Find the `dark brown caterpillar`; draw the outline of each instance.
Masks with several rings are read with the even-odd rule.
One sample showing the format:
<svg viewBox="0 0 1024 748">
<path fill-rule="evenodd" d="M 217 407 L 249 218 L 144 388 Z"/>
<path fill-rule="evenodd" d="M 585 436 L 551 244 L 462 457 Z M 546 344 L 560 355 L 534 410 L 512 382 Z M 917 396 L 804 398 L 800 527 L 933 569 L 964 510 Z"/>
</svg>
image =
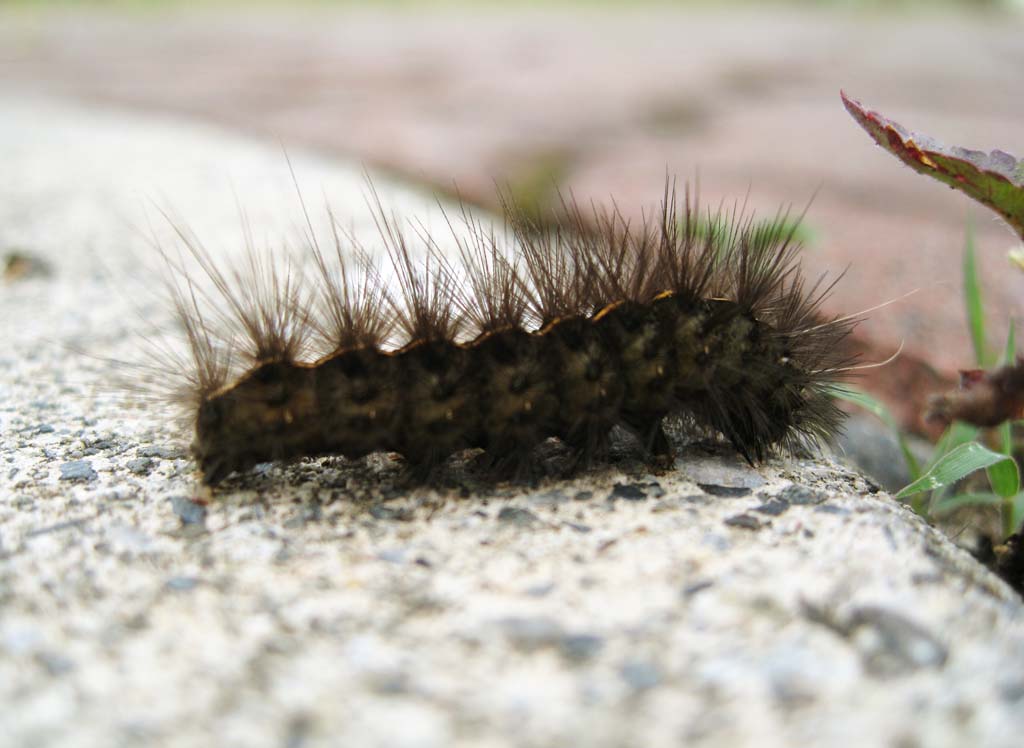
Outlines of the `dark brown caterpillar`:
<svg viewBox="0 0 1024 748">
<path fill-rule="evenodd" d="M 679 415 L 698 429 L 718 431 L 749 461 L 834 434 L 842 418 L 826 392 L 845 367 L 839 344 L 853 326 L 849 319 L 820 320 L 818 310 L 828 288 L 804 285 L 792 233 L 772 229 L 736 213 L 703 216 L 691 201 L 668 188 L 658 216 L 630 224 L 617 209 L 584 211 L 572 201 L 563 201 L 561 221 L 550 227 L 505 204 L 505 231 L 483 226 L 464 209 L 456 236 L 460 262 L 450 262 L 425 231 L 411 237 L 375 200 L 375 218 L 397 280 L 394 291 L 382 278 L 382 270 L 354 240 L 335 229 L 335 256 L 327 259 L 310 228 L 307 239 L 318 273 L 311 286 L 291 267 L 283 271 L 252 256 L 247 271 L 226 276 L 192 238 L 179 231 L 216 290 L 204 295 L 187 276 L 173 285 L 176 309 L 190 346 L 192 362 L 189 390 L 195 421 L 194 454 L 207 484 L 266 461 L 330 454 L 357 457 L 381 450 L 401 453 L 417 473 L 425 474 L 457 450 L 480 448 L 491 462 L 518 470 L 529 463 L 531 450 L 548 437 L 557 437 L 584 458 L 600 454 L 614 425 L 636 433 L 653 456 L 671 452 L 661 421 Z M 233 377 L 231 362 L 242 354 L 246 369 Z M 413 240 L 425 248 L 425 260 L 413 260 Z"/>
</svg>

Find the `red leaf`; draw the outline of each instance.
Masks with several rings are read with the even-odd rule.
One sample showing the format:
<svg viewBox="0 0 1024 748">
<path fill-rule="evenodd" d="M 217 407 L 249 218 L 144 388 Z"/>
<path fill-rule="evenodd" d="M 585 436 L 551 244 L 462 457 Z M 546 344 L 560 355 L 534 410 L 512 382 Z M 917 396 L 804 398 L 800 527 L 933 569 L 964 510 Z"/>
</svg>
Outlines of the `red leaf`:
<svg viewBox="0 0 1024 748">
<path fill-rule="evenodd" d="M 1024 240 L 1024 162 L 1001 150 L 994 150 L 990 153 L 962 148 L 945 146 L 926 135 L 910 132 L 897 123 L 876 112 L 868 110 L 859 102 L 849 98 L 841 91 L 842 99 L 847 110 L 877 143 L 920 173 L 927 174 L 958 190 L 999 213 Z"/>
</svg>

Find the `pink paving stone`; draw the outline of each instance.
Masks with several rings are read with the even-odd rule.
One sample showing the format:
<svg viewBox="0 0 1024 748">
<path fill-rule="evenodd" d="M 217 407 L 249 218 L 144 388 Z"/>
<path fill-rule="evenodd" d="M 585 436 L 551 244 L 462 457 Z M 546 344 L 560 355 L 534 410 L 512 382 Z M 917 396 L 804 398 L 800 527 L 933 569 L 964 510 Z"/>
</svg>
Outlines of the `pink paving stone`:
<svg viewBox="0 0 1024 748">
<path fill-rule="evenodd" d="M 562 183 L 581 199 L 615 200 L 633 215 L 659 198 L 666 172 L 687 178 L 699 173 L 705 203 L 744 197 L 763 215 L 790 204 L 798 211 L 816 194 L 806 219 L 815 239 L 804 260 L 809 275 L 846 271 L 826 309 L 848 314 L 896 299 L 860 327 L 857 337 L 866 361 L 885 359 L 903 343 L 898 361 L 863 373 L 861 384 L 885 396 L 907 424 L 917 426 L 926 395 L 947 386 L 972 360 L 960 293 L 962 248 L 967 220 L 973 220 L 994 345 L 1022 306 L 1024 275 L 1010 268 L 1004 256 L 1017 240 L 993 215 L 907 169 L 876 147 L 842 109 L 839 87 L 905 125 L 957 145 L 1024 153 L 1023 17 L 1007 15 L 858 16 L 820 13 L 808 9 L 711 12 L 658 7 L 596 11 L 574 6 L 557 10 L 476 10 L 468 6 L 440 12 L 378 12 L 363 10 L 242 11 L 229 13 L 111 15 L 84 13 L 0 14 L 0 83 L 97 102 L 194 114 L 292 144 L 306 144 L 387 168 L 493 204 L 495 181 L 534 178 L 546 166 L 557 167 Z"/>
</svg>

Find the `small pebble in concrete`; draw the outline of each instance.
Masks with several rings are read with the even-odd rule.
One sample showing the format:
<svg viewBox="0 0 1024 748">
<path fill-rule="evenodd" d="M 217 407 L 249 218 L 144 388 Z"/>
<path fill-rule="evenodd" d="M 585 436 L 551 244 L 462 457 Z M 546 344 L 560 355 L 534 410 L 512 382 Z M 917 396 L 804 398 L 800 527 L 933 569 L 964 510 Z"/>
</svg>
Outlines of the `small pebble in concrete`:
<svg viewBox="0 0 1024 748">
<path fill-rule="evenodd" d="M 778 498 L 791 504 L 799 505 L 812 504 L 819 504 L 823 502 L 827 499 L 827 494 L 800 484 L 793 484 L 787 486 L 780 490 L 777 495 Z"/>
<path fill-rule="evenodd" d="M 556 506 L 564 503 L 569 500 L 565 493 L 557 490 L 552 490 L 540 494 L 534 495 L 530 497 L 530 502 L 535 505 L 542 506 Z"/>
<path fill-rule="evenodd" d="M 643 484 L 645 490 L 648 495 L 654 498 L 660 498 L 666 495 L 666 490 L 661 484 L 656 481 L 653 481 Z"/>
<path fill-rule="evenodd" d="M 839 515 L 850 514 L 848 509 L 830 504 L 822 504 L 815 507 L 814 511 L 819 513 Z"/>
<path fill-rule="evenodd" d="M 394 521 L 408 522 L 412 520 L 414 516 L 412 510 L 407 507 L 391 507 L 377 502 L 370 509 L 370 515 L 376 519 Z"/>
<path fill-rule="evenodd" d="M 540 598 L 545 597 L 551 593 L 555 589 L 556 585 L 552 582 L 547 582 L 530 586 L 525 590 L 525 594 L 531 597 Z"/>
<path fill-rule="evenodd" d="M 738 498 L 749 495 L 752 489 L 745 487 L 725 486 L 714 484 L 699 483 L 699 487 L 708 494 L 722 498 Z"/>
<path fill-rule="evenodd" d="M 27 538 L 35 537 L 65 530 L 67 529 L 79 527 L 90 521 L 91 518 L 85 517 L 63 521 L 40 528 L 34 529 L 25 534 Z"/>
<path fill-rule="evenodd" d="M 1000 698 L 1009 703 L 1015 703 L 1024 701 L 1024 679 L 1004 681 L 999 687 Z"/>
<path fill-rule="evenodd" d="M 291 529 L 300 528 L 309 523 L 321 521 L 323 515 L 322 508 L 319 502 L 313 501 L 300 507 L 296 513 L 284 522 L 284 527 Z M 373 514 L 371 509 L 371 515 Z"/>
<path fill-rule="evenodd" d="M 532 527 L 540 522 L 539 517 L 529 510 L 518 507 L 503 507 L 499 512 L 497 519 L 500 522 L 507 523 L 522 527 Z"/>
<path fill-rule="evenodd" d="M 182 459 L 187 455 L 180 449 L 155 446 L 148 446 L 146 447 L 140 447 L 136 452 L 137 457 L 145 457 L 163 459 Z"/>
<path fill-rule="evenodd" d="M 771 678 L 771 692 L 774 699 L 780 707 L 790 710 L 808 706 L 815 700 L 814 692 L 808 689 L 807 685 L 794 673 L 785 671 L 773 674 Z"/>
<path fill-rule="evenodd" d="M 605 643 L 602 637 L 591 634 L 571 634 L 564 637 L 560 643 L 560 651 L 569 661 L 580 662 L 590 659 L 601 651 Z"/>
<path fill-rule="evenodd" d="M 188 576 L 177 576 L 169 578 L 165 583 L 165 588 L 171 591 L 179 592 L 190 591 L 198 585 L 199 581 L 197 578 Z"/>
<path fill-rule="evenodd" d="M 732 516 L 723 521 L 727 525 L 752 530 L 757 530 L 766 524 L 752 515 L 746 513 Z"/>
<path fill-rule="evenodd" d="M 88 460 L 76 460 L 74 461 L 66 462 L 60 465 L 60 480 L 65 481 L 91 481 L 97 478 L 97 474 Z"/>
<path fill-rule="evenodd" d="M 137 475 L 146 475 L 152 470 L 153 462 L 150 458 L 136 458 L 127 461 L 125 464 L 129 471 Z"/>
<path fill-rule="evenodd" d="M 690 598 L 707 589 L 713 586 L 713 581 L 709 580 L 701 580 L 685 585 L 682 590 L 682 596 L 685 598 Z"/>
<path fill-rule="evenodd" d="M 778 516 L 788 510 L 790 506 L 788 502 L 775 498 L 770 498 L 764 503 L 753 509 L 753 511 L 770 516 Z"/>
<path fill-rule="evenodd" d="M 179 518 L 183 525 L 202 525 L 205 521 L 207 511 L 205 507 L 193 501 L 188 497 L 177 495 L 170 498 L 172 509 Z"/>
<path fill-rule="evenodd" d="M 299 713 L 291 716 L 288 720 L 284 744 L 285 748 L 301 748 L 308 744 L 308 739 L 314 727 L 314 721 L 312 717 L 306 714 Z"/>
<path fill-rule="evenodd" d="M 660 671 L 651 663 L 643 661 L 632 661 L 623 665 L 620 670 L 620 674 L 630 687 L 637 691 L 642 691 L 650 689 L 658 685 L 661 681 Z"/>
<path fill-rule="evenodd" d="M 58 677 L 74 670 L 75 666 L 75 662 L 62 653 L 47 651 L 37 652 L 35 657 L 36 661 L 45 669 L 50 676 Z"/>
<path fill-rule="evenodd" d="M 376 556 L 381 560 L 389 563 L 400 564 L 405 563 L 407 555 L 406 550 L 402 548 L 382 549 Z"/>
<path fill-rule="evenodd" d="M 5 250 L 0 263 L 0 276 L 6 284 L 27 279 L 49 277 L 53 275 L 53 267 L 42 258 L 33 253 L 17 248 L 12 247 Z"/>
<path fill-rule="evenodd" d="M 632 501 L 639 501 L 647 499 L 647 494 L 639 484 L 616 484 L 613 489 L 609 497 L 610 500 L 621 499 Z"/>
<path fill-rule="evenodd" d="M 510 617 L 499 620 L 498 625 L 512 645 L 523 652 L 531 652 L 547 646 L 558 644 L 564 636 L 564 632 L 560 624 L 552 618 L 541 616 L 535 617 Z"/>
</svg>

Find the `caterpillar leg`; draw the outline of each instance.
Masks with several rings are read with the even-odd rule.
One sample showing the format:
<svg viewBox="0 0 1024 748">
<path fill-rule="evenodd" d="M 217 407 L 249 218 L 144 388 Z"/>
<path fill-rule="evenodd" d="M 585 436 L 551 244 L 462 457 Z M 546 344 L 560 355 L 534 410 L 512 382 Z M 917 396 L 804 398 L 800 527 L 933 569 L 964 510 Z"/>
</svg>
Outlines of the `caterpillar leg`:
<svg viewBox="0 0 1024 748">
<path fill-rule="evenodd" d="M 661 461 L 670 460 L 673 456 L 673 449 L 660 421 L 650 430 L 647 439 L 642 442 L 647 458 L 652 461 Z"/>
<path fill-rule="evenodd" d="M 539 446 L 517 447 L 506 449 L 485 450 L 471 460 L 471 471 L 489 480 L 503 481 L 534 486 L 543 478 L 548 476 L 549 472 L 538 459 L 538 450 L 543 448 Z"/>
<path fill-rule="evenodd" d="M 622 425 L 635 436 L 643 452 L 643 459 L 650 464 L 657 465 L 670 463 L 674 455 L 671 443 L 662 425 L 662 420 L 661 416 L 638 415 L 624 418 Z"/>
</svg>

